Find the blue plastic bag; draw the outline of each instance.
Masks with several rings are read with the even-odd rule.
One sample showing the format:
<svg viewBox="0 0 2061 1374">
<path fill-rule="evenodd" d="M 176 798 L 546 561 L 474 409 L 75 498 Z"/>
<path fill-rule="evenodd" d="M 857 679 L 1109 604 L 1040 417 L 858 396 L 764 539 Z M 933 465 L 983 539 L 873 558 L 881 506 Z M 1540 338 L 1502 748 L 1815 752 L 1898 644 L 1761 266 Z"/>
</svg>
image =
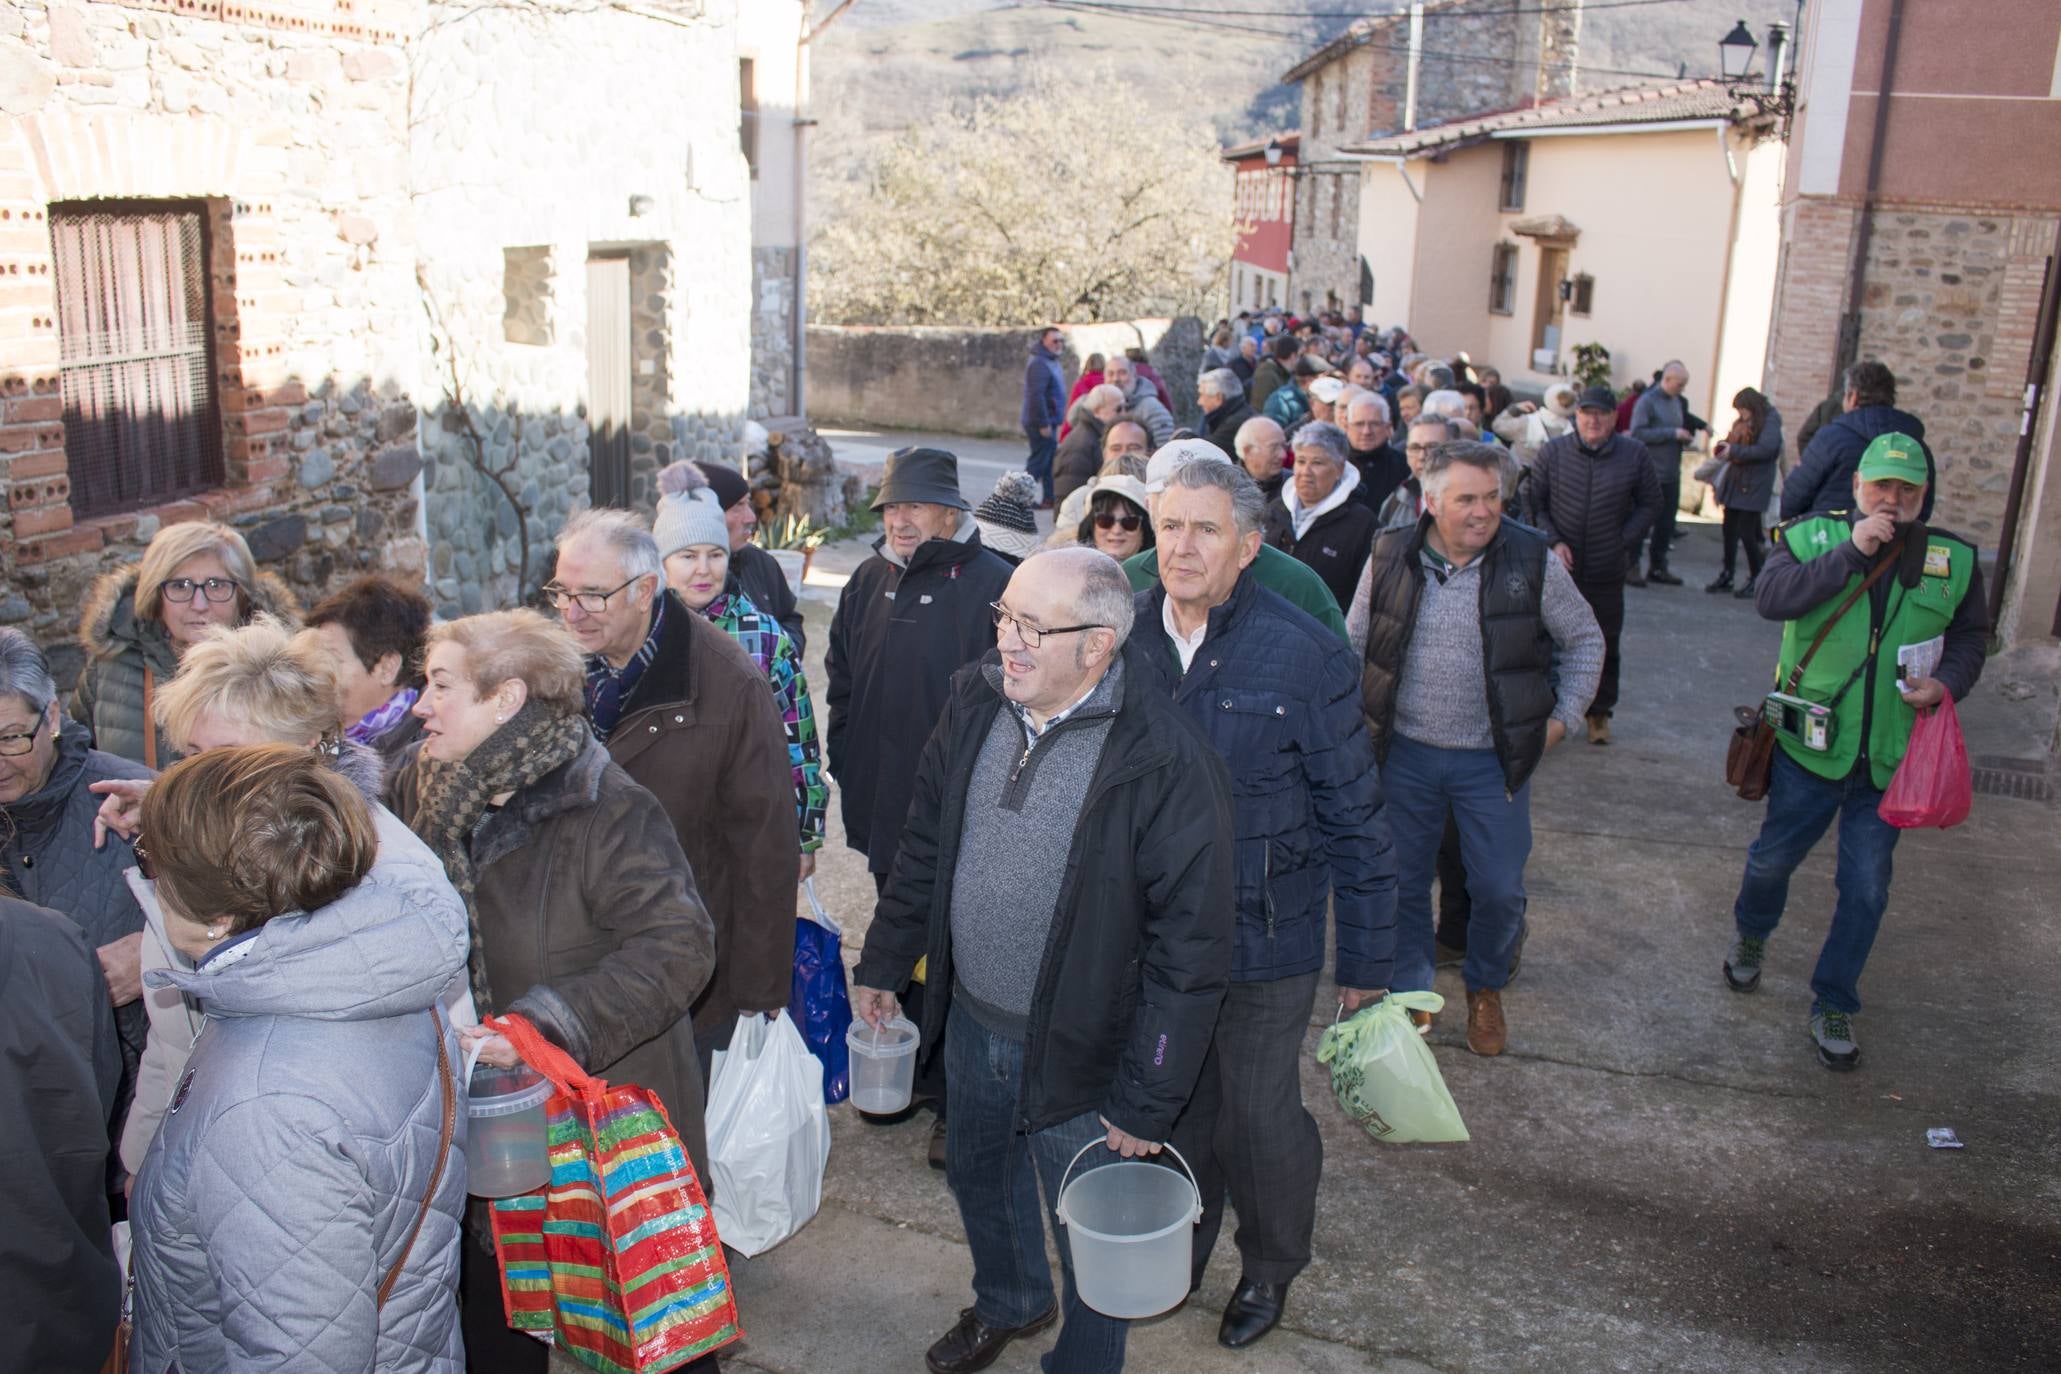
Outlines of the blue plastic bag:
<svg viewBox="0 0 2061 1374">
<path fill-rule="evenodd" d="M 818 900 L 812 878 L 804 886 L 813 915 L 798 917 L 789 1014 L 809 1051 L 824 1066 L 824 1103 L 832 1105 L 848 1098 L 850 1081 L 846 1032 L 853 1020 L 841 947 L 841 930 Z"/>
</svg>

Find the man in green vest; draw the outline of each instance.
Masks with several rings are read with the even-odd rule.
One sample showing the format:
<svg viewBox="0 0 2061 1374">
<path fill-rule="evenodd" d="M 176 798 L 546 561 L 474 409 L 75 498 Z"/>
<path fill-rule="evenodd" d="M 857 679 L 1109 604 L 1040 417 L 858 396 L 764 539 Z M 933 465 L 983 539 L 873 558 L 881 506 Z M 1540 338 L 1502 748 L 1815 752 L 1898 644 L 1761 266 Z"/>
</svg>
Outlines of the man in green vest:
<svg viewBox="0 0 2061 1374">
<path fill-rule="evenodd" d="M 1783 915 L 1790 877 L 1837 817 L 1837 898 L 1832 924 L 1813 974 L 1809 1032 L 1824 1067 L 1851 1071 L 1860 1058 L 1851 1020 L 1861 1008 L 1856 986 L 1886 907 L 1897 830 L 1879 817 L 1878 804 L 1906 749 L 1919 710 L 1966 696 L 1981 675 L 1989 627 L 1977 549 L 1958 536 L 1915 523 L 1927 497 L 1927 456 L 1918 439 L 1892 432 L 1870 442 L 1853 479 L 1853 510 L 1812 513 L 1780 526 L 1755 599 L 1761 616 L 1785 623 L 1776 683 L 1783 687 L 1829 620 L 1833 626 L 1806 666 L 1777 734 L 1764 826 L 1749 852 L 1734 912 L 1737 934 L 1723 968 L 1728 987 L 1743 993 L 1758 987 L 1767 942 Z M 1894 564 L 1841 616 L 1838 609 L 1885 561 Z"/>
<path fill-rule="evenodd" d="M 1344 640 L 1347 636 L 1342 610 L 1321 576 L 1291 555 L 1262 543 L 1251 567 L 1254 580 L 1313 617 Z M 1146 487 L 1155 503 L 1175 468 L 1188 461 L 1232 462 L 1232 458 L 1207 440 L 1191 438 L 1171 441 L 1156 451 L 1148 464 Z M 1152 547 L 1124 561 L 1123 566 L 1134 591 L 1148 591 L 1159 582 L 1158 550 Z"/>
</svg>

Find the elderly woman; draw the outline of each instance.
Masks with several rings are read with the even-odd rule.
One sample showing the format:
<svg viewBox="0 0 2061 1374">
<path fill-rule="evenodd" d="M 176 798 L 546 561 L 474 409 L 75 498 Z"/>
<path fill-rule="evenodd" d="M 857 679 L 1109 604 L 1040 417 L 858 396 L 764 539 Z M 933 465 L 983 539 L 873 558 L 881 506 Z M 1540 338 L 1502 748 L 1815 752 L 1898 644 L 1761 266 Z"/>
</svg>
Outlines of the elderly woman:
<svg viewBox="0 0 2061 1374">
<path fill-rule="evenodd" d="M 1054 505 L 1063 505 L 1067 495 L 1087 482 L 1096 472 L 1102 460 L 1105 432 L 1124 410 L 1125 395 L 1114 385 L 1102 384 L 1091 389 L 1075 403 L 1070 414 L 1071 430 L 1059 445 L 1053 462 Z"/>
<path fill-rule="evenodd" d="M 713 490 L 722 508 L 729 536 L 731 575 L 762 611 L 777 620 L 793 641 L 798 653 L 805 652 L 806 645 L 802 615 L 796 595 L 777 559 L 751 540 L 758 523 L 750 496 L 750 481 L 737 469 L 718 462 L 708 461 L 694 463 Z"/>
<path fill-rule="evenodd" d="M 429 600 L 418 590 L 377 574 L 361 577 L 321 600 L 309 611 L 305 623 L 333 657 L 338 693 L 337 727 L 345 740 L 371 747 L 391 766 L 420 735 L 420 721 L 410 710 L 420 694 L 423 640 L 433 617 Z"/>
<path fill-rule="evenodd" d="M 422 746 L 393 780 L 396 809 L 440 856 L 471 917 L 470 980 L 481 1013 L 521 1012 L 586 1070 L 612 1081 L 635 1083 L 658 1094 L 704 1178 L 703 1092 L 690 1010 L 715 965 L 714 933 L 670 820 L 656 798 L 632 780 L 592 736 L 584 715 L 584 664 L 580 650 L 564 626 L 526 608 L 478 615 L 434 627 L 429 634 L 424 692 L 414 708 L 425 724 Z M 506 1327 L 494 1256 L 476 1243 L 468 1244 L 464 1267 L 464 1326 L 474 1369 L 543 1370 L 545 1347 Z M 504 1039 L 476 1030 L 486 1062 L 509 1064 L 516 1058 Z"/>
<path fill-rule="evenodd" d="M 1088 512 L 1079 523 L 1076 542 L 1093 547 L 1120 561 L 1155 545 L 1149 514 L 1149 501 L 1144 484 L 1134 476 L 1119 472 L 1099 477 L 1090 484 Z"/>
<path fill-rule="evenodd" d="M 88 658 L 68 710 L 98 749 L 159 769 L 175 758 L 148 723 L 154 693 L 174 676 L 186 652 L 212 629 L 242 625 L 260 612 L 291 620 L 298 617 L 300 606 L 282 581 L 257 569 L 242 535 L 219 523 L 189 522 L 162 527 L 137 564 L 108 573 L 97 582 L 82 611 L 80 634 Z"/>
<path fill-rule="evenodd" d="M 827 786 L 822 778 L 820 748 L 812 700 L 798 649 L 777 622 L 765 614 L 729 574 L 729 550 L 720 537 L 721 511 L 697 464 L 678 462 L 659 473 L 660 497 L 653 527 L 669 587 L 689 607 L 729 634 L 755 663 L 770 685 L 783 723 L 794 787 L 801 852 L 800 878 L 811 876 L 824 838 Z"/>
<path fill-rule="evenodd" d="M 115 779 L 148 779 L 148 769 L 90 747 L 85 731 L 64 716 L 44 657 L 33 641 L 17 630 L 0 627 L 0 857 L 5 863 L 5 885 L 25 901 L 67 914 L 98 953 L 120 1041 L 122 1066 L 114 1122 L 118 1126 L 128 1107 L 146 1036 L 146 1015 L 140 1000 L 140 955 L 144 916 L 122 875 L 134 862 L 126 839 L 96 848 L 94 818 L 101 800 L 91 787 Z"/>
<path fill-rule="evenodd" d="M 151 982 L 203 1002 L 208 1018 L 182 1080 L 178 1103 L 150 1148 L 131 1205 L 137 1320 L 133 1355 L 140 1370 L 350 1369 L 457 1374 L 463 1358 L 454 1301 L 465 1185 L 461 1136 L 455 1139 L 455 1041 L 438 999 L 464 972 L 467 941 L 464 906 L 427 853 L 403 862 L 382 854 L 370 808 L 359 791 L 304 747 L 274 745 L 213 750 L 172 766 L 145 798 L 142 822 L 167 936 L 191 970 L 153 972 Z"/>
<path fill-rule="evenodd" d="M 1568 383 L 1556 382 L 1545 389 L 1542 405 L 1526 401 L 1508 406 L 1490 422 L 1493 433 L 1507 444 L 1519 463 L 1528 467 L 1544 444 L 1572 431 L 1576 397 L 1575 389 Z"/>
<path fill-rule="evenodd" d="M 1125 473 L 1143 482 L 1151 451 L 1149 434 L 1142 422 L 1127 415 L 1120 415 L 1104 429 L 1097 478 Z M 1090 480 L 1077 487 L 1058 504 L 1053 532 L 1045 541 L 1045 547 L 1063 547 L 1080 541 L 1080 525 L 1087 514 L 1091 488 L 1096 484 Z"/>
</svg>

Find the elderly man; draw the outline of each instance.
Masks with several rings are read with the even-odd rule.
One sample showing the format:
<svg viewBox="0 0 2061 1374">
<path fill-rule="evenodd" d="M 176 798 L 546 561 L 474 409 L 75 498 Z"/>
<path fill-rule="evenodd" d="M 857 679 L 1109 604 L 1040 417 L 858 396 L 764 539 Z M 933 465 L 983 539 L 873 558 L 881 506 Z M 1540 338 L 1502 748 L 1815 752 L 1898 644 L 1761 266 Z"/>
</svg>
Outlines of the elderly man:
<svg viewBox="0 0 2061 1374">
<path fill-rule="evenodd" d="M 1189 460 L 1170 472 L 1154 510 L 1163 581 L 1138 597 L 1138 620 L 1155 631 L 1148 689 L 1169 694 L 1213 742 L 1230 770 L 1235 807 L 1236 939 L 1231 977 L 1209 1058 L 1174 1135 L 1202 1185 L 1204 1216 L 1194 1245 L 1192 1278 L 1198 1285 L 1222 1221 L 1226 1193 L 1237 1213 L 1241 1276 L 1220 1324 L 1219 1341 L 1232 1349 L 1251 1345 L 1280 1322 L 1289 1285 L 1309 1262 L 1323 1144 L 1299 1091 L 1301 1050 L 1317 997 L 1326 946 L 1327 904 L 1337 911 L 1336 997 L 1349 1012 L 1385 994 L 1394 952 L 1395 869 L 1379 779 L 1360 706 L 1356 664 L 1348 646 L 1259 583 L 1250 570 L 1261 549 L 1261 494 L 1247 473 L 1227 463 Z"/>
<path fill-rule="evenodd" d="M 1205 437 L 1222 449 L 1233 449 L 1238 429 L 1256 414 L 1246 400 L 1243 387 L 1237 373 L 1228 368 L 1219 368 L 1202 374 L 1198 381 L 1198 401 L 1205 418 Z"/>
<path fill-rule="evenodd" d="M 1604 635 L 1605 654 L 1599 686 L 1585 720 L 1591 745 L 1608 745 L 1611 740 L 1611 718 L 1619 697 L 1620 649 L 1626 576 L 1642 536 L 1660 516 L 1661 488 L 1644 444 L 1615 430 L 1616 399 L 1607 386 L 1589 386 L 1577 403 L 1574 432 L 1545 442 L 1531 464 L 1531 496 L 1537 523 L 1589 604 Z"/>
<path fill-rule="evenodd" d="M 1132 360 L 1120 352 L 1112 351 L 1105 364 L 1104 384 L 1114 387 L 1125 397 L 1125 411 L 1145 425 L 1154 449 L 1167 442 L 1176 427 L 1171 413 L 1159 399 L 1155 385 L 1139 374 Z"/>
<path fill-rule="evenodd" d="M 1381 532 L 1399 528 L 1415 528 L 1425 510 L 1420 472 L 1426 457 L 1436 446 L 1463 438 L 1461 423 L 1438 416 L 1425 416 L 1409 426 L 1406 435 L 1406 461 L 1410 474 L 1389 493 L 1377 514 L 1377 530 Z"/>
<path fill-rule="evenodd" d="M 1522 874 L 1531 844 L 1529 778 L 1543 755 L 1581 721 L 1602 672 L 1603 636 L 1567 570 L 1538 532 L 1502 518 L 1508 459 L 1499 448 L 1458 440 L 1436 445 L 1421 463 L 1426 513 L 1415 527 L 1382 533 L 1348 618 L 1349 630 L 1365 650 L 1361 697 L 1381 768 L 1400 868 L 1394 989 L 1430 989 L 1435 963 L 1430 883 L 1449 815 L 1456 821 L 1470 913 L 1464 950 L 1468 1047 L 1478 1055 L 1499 1056 L 1507 1042 L 1501 996 L 1521 940 L 1526 899 Z"/>
<path fill-rule="evenodd" d="M 1087 516 L 1097 477 L 1121 474 L 1135 477 L 1142 482 L 1149 454 L 1149 438 L 1143 424 L 1133 419 L 1121 417 L 1109 424 L 1102 432 L 1100 455 L 1093 477 L 1070 490 L 1062 500 L 1056 513 L 1053 532 L 1046 541 L 1049 547 L 1059 547 L 1076 542 L 1081 521 Z"/>
<path fill-rule="evenodd" d="M 1287 444 L 1281 426 L 1263 416 L 1254 416 L 1242 424 L 1236 434 L 1233 447 L 1239 462 L 1260 487 L 1264 497 L 1270 502 L 1280 494 L 1286 478 Z"/>
<path fill-rule="evenodd" d="M 1862 1009 L 1857 985 L 1886 907 L 1898 831 L 1877 811 L 1919 716 L 1949 696 L 1964 700 L 1983 670 L 1989 626 L 1977 549 L 1960 537 L 1918 522 L 1929 492 L 1930 458 L 1916 437 L 1891 433 L 1871 440 L 1851 480 L 1852 510 L 1811 515 L 1778 527 L 1776 545 L 1760 576 L 1755 607 L 1765 619 L 1784 622 L 1776 679 L 1789 696 L 1829 709 L 1829 719 L 1817 724 L 1800 708 L 1782 712 L 1770 776 L 1765 822 L 1748 855 L 1734 910 L 1736 937 L 1723 967 L 1728 987 L 1743 993 L 1758 987 L 1767 943 L 1784 915 L 1790 878 L 1837 818 L 1836 904 L 1811 980 L 1813 999 L 1808 1024 L 1820 1064 L 1831 1070 L 1851 1070 L 1860 1060 L 1851 1019 Z"/>
<path fill-rule="evenodd" d="M 1925 428 L 1921 419 L 1896 407 L 1897 381 L 1890 368 L 1872 359 L 1847 368 L 1843 377 L 1840 412 L 1812 433 L 1799 438 L 1800 463 L 1783 481 L 1780 509 L 1783 520 L 1849 507 L 1853 473 L 1868 444 L 1885 433 L 1900 433 L 1916 440 L 1927 464 L 1927 484 L 1919 519 L 1930 519 L 1935 485 L 1934 458 L 1924 442 Z"/>
<path fill-rule="evenodd" d="M 1062 1173 L 1077 1152 L 1097 1141 L 1127 1158 L 1161 1151 L 1203 1068 L 1231 966 L 1233 880 L 1230 784 L 1213 750 L 1157 687 L 1130 635 L 1134 609 L 1122 569 L 1104 554 L 1077 546 L 1028 558 L 993 604 L 998 646 L 956 677 L 923 754 L 897 858 L 854 973 L 854 1012 L 876 1025 L 896 1010 L 892 992 L 925 956 L 936 993 L 922 1010 L 921 1052 L 950 1060 L 948 1173 L 972 1255 L 974 1302 L 925 1355 L 936 1374 L 985 1369 L 1011 1341 L 1065 1319 L 1044 1369 L 1093 1374 L 1121 1369 L 1128 1324 L 1087 1307 L 1075 1292 L 1068 1235 L 1053 1227 L 1064 1283 L 1055 1301 L 1040 1217 L 1055 1206 Z"/>
<path fill-rule="evenodd" d="M 692 1009 L 705 1086 L 712 1053 L 726 1047 L 738 1015 L 775 1011 L 787 1005 L 792 980 L 794 886 L 800 863 L 793 783 L 783 721 L 758 667 L 733 639 L 666 588 L 658 546 L 641 516 L 622 510 L 590 509 L 570 518 L 557 542 L 556 573 L 544 592 L 588 657 L 586 698 L 590 723 L 618 765 L 659 800 L 671 821 L 715 930 L 718 956 L 714 973 Z"/>
<path fill-rule="evenodd" d="M 1651 544 L 1648 567 L 1643 577 L 1638 571 L 1638 546 L 1634 545 L 1625 580 L 1631 585 L 1680 586 L 1683 580 L 1669 569 L 1668 556 L 1675 534 L 1681 487 L 1681 460 L 1684 446 L 1692 440 L 1695 429 L 1706 426 L 1690 414 L 1683 394 L 1690 375 L 1682 362 L 1672 360 L 1663 366 L 1658 384 L 1643 392 L 1633 407 L 1629 434 L 1644 445 L 1652 462 L 1660 491 L 1661 509 L 1650 531 Z"/>
<path fill-rule="evenodd" d="M 1251 567 L 1255 580 L 1313 617 L 1344 641 L 1345 625 L 1339 604 L 1320 576 L 1289 554 L 1261 543 Z M 1155 453 L 1147 469 L 1146 487 L 1155 502 L 1176 468 L 1189 461 L 1204 461 L 1231 465 L 1231 458 L 1205 440 L 1178 440 Z M 1135 590 L 1148 590 L 1160 581 L 1159 549 L 1153 547 L 1126 560 L 1123 566 Z"/>
<path fill-rule="evenodd" d="M 1238 356 L 1232 359 L 1228 366 L 1240 379 L 1248 392 L 1259 362 L 1259 341 L 1249 333 L 1240 337 L 1238 345 Z"/>
<path fill-rule="evenodd" d="M 1116 386 L 1105 383 L 1089 389 L 1074 406 L 1071 416 L 1073 426 L 1059 445 L 1052 466 L 1051 488 L 1062 507 L 1070 494 L 1086 484 L 1099 469 L 1107 429 L 1124 410 L 1124 393 Z"/>
<path fill-rule="evenodd" d="M 1356 498 L 1360 474 L 1349 460 L 1349 445 L 1344 431 L 1325 421 L 1311 421 L 1296 432 L 1292 441 L 1296 461 L 1291 480 L 1266 509 L 1262 524 L 1266 543 L 1288 553 L 1318 573 L 1340 606 L 1349 604 L 1376 534 L 1376 511 Z"/>
<path fill-rule="evenodd" d="M 1377 512 L 1390 494 L 1411 475 L 1412 470 L 1405 454 L 1391 443 L 1394 432 L 1387 400 L 1376 391 L 1354 396 L 1345 412 L 1343 427 L 1350 442 L 1349 459 L 1361 478 L 1354 490 L 1354 498 Z"/>
</svg>

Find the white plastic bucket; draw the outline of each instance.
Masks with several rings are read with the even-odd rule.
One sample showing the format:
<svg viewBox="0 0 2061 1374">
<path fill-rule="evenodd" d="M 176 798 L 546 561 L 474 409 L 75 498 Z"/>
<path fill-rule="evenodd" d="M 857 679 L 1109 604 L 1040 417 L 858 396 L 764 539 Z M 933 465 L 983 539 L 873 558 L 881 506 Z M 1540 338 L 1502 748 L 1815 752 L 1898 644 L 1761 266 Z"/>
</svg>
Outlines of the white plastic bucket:
<svg viewBox="0 0 2061 1374">
<path fill-rule="evenodd" d="M 916 1054 L 920 1041 L 919 1028 L 899 1014 L 876 1028 L 856 1018 L 846 1032 L 850 1061 L 850 1100 L 857 1110 L 872 1115 L 890 1115 L 906 1108 L 912 1099 Z"/>
<path fill-rule="evenodd" d="M 1192 1229 L 1203 1215 L 1199 1188 L 1184 1158 L 1170 1144 L 1166 1146 L 1186 1174 L 1143 1159 L 1121 1160 L 1090 1169 L 1066 1182 L 1067 1176 L 1089 1150 L 1108 1146 L 1099 1138 L 1082 1147 L 1063 1173 L 1056 1211 L 1061 1224 L 1067 1227 L 1076 1292 L 1086 1305 L 1112 1318 L 1135 1319 L 1155 1316 L 1176 1307 L 1189 1293 L 1192 1257 Z"/>
<path fill-rule="evenodd" d="M 534 1191 L 549 1182 L 551 1171 L 547 1146 L 545 1104 L 553 1092 L 552 1084 L 526 1065 L 504 1068 L 477 1063 L 482 1042 L 476 1042 L 466 1060 L 468 1132 L 465 1151 L 468 1193 L 481 1198 L 504 1198 Z"/>
</svg>

